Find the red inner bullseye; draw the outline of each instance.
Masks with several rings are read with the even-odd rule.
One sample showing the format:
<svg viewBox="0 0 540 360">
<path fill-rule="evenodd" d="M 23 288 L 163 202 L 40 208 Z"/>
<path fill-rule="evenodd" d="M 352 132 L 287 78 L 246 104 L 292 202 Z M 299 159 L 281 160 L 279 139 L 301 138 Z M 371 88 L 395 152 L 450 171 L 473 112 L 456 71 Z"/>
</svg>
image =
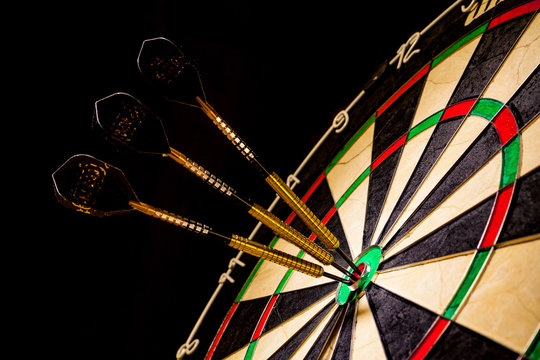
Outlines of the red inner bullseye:
<svg viewBox="0 0 540 360">
<path fill-rule="evenodd" d="M 357 265 L 357 269 L 361 272 L 359 274 L 357 271 L 353 271 L 350 278 L 353 283 L 355 283 L 361 278 L 364 273 L 365 265 L 365 263 L 361 263 Z"/>
</svg>

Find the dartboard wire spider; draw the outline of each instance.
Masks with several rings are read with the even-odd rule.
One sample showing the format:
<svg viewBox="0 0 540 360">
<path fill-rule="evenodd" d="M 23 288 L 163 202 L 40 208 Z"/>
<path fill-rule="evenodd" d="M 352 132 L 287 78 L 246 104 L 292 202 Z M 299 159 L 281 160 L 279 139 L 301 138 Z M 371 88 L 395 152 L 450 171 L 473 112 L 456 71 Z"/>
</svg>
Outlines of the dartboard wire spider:
<svg viewBox="0 0 540 360">
<path fill-rule="evenodd" d="M 250 215 L 273 231 L 278 236 L 303 250 L 324 265 L 330 265 L 340 271 L 346 276 L 360 277 L 346 269 L 337 263 L 329 252 L 310 240 L 298 231 L 261 206 L 244 197 L 240 196 L 237 191 L 203 167 L 175 148 L 170 147 L 161 119 L 144 104 L 130 94 L 117 92 L 95 102 L 94 121 L 95 125 L 104 133 L 105 137 L 116 144 L 120 144 L 138 153 L 157 154 L 171 159 L 185 168 L 190 173 L 226 197 L 235 200 L 247 209 Z"/>
<path fill-rule="evenodd" d="M 193 64 L 173 42 L 163 38 L 157 38 L 144 41 L 137 60 L 140 72 L 151 82 L 161 88 L 165 97 L 200 108 L 212 121 L 242 155 L 246 159 L 255 166 L 258 173 L 264 178 L 266 182 L 275 192 L 294 212 L 306 225 L 327 249 L 334 251 L 342 257 L 356 274 L 361 274 L 362 272 L 353 261 L 339 246 L 339 241 L 336 237 L 280 177 L 275 171 L 271 171 L 264 167 L 253 151 L 238 135 L 217 113 L 205 99 L 203 87 L 197 69 Z"/>
<path fill-rule="evenodd" d="M 84 213 L 101 217 L 134 211 L 142 213 L 206 237 L 224 241 L 226 245 L 254 256 L 305 274 L 316 278 L 325 277 L 338 281 L 347 285 L 352 285 L 353 281 L 346 277 L 340 277 L 326 272 L 322 266 L 275 249 L 235 234 L 228 236 L 215 231 L 209 226 L 140 201 L 123 172 L 119 169 L 105 162 L 85 154 L 79 154 L 71 157 L 52 174 L 55 194 L 61 204 L 67 207 Z"/>
</svg>

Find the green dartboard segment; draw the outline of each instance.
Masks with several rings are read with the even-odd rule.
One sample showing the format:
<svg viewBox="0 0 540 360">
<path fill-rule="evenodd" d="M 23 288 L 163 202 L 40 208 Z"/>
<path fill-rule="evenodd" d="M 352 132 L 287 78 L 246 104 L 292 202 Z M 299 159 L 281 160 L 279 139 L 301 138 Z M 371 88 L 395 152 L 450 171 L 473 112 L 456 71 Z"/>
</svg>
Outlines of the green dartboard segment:
<svg viewBox="0 0 540 360">
<path fill-rule="evenodd" d="M 342 283 L 339 288 L 336 297 L 338 304 L 342 305 L 355 299 L 365 288 L 372 280 L 382 259 L 382 251 L 380 247 L 376 246 L 371 246 L 364 251 L 355 262 L 355 265 L 359 266 L 362 264 L 367 267 L 367 271 L 354 285 L 348 286 Z"/>
</svg>

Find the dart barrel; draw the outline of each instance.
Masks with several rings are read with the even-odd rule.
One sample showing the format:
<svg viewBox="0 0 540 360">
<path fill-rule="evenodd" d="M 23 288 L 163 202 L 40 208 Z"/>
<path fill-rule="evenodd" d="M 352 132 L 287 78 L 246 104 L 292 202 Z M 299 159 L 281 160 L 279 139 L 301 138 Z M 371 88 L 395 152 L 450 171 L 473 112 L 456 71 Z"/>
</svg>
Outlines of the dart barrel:
<svg viewBox="0 0 540 360">
<path fill-rule="evenodd" d="M 254 204 L 249 211 L 251 215 L 274 231 L 277 235 L 299 247 L 305 251 L 323 264 L 328 265 L 332 264 L 334 260 L 333 256 L 328 252 L 316 244 L 310 241 L 303 235 L 300 232 L 286 224 L 273 214 L 260 206 L 261 205 Z"/>
<path fill-rule="evenodd" d="M 265 180 L 279 196 L 282 200 L 286 202 L 297 215 L 310 229 L 328 249 L 333 250 L 339 247 L 339 242 L 335 236 L 330 231 L 313 213 L 289 187 L 285 183 L 276 173 L 271 173 Z"/>
<path fill-rule="evenodd" d="M 278 250 L 273 249 L 265 245 L 259 244 L 250 240 L 237 235 L 233 235 L 228 244 L 231 247 L 249 254 L 289 268 L 302 273 L 315 277 L 320 277 L 324 275 L 324 270 L 321 266 L 283 252 Z"/>
<path fill-rule="evenodd" d="M 231 239 L 227 237 L 227 245 L 233 248 L 249 254 L 289 268 L 314 277 L 320 277 L 324 275 L 324 270 L 321 266 L 269 247 L 252 241 L 237 235 L 232 235 Z M 225 238 L 213 232 L 208 226 L 157 208 L 142 202 L 130 201 L 129 203 L 135 210 L 158 219 L 197 233 L 206 235 L 210 233 Z"/>
</svg>

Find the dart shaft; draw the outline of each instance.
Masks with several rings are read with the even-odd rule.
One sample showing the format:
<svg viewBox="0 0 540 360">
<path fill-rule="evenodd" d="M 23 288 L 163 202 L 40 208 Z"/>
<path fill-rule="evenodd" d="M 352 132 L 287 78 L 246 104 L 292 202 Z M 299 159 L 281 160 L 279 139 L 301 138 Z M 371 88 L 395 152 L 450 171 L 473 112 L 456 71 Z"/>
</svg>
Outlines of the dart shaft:
<svg viewBox="0 0 540 360">
<path fill-rule="evenodd" d="M 361 271 L 353 261 L 345 254 L 341 248 L 336 248 L 336 252 L 349 264 L 354 271 L 352 272 L 356 272 L 359 276 L 362 272 Z"/>
<path fill-rule="evenodd" d="M 171 148 L 171 153 L 164 154 L 183 166 L 193 174 L 220 192 L 228 196 L 234 195 L 235 190 L 220 179 L 215 176 L 198 164 L 190 159 L 185 155 L 179 151 L 175 149 Z"/>
<path fill-rule="evenodd" d="M 346 280 L 340 277 L 330 273 L 326 273 L 326 272 L 321 275 L 329 278 L 343 283 L 347 285 L 351 285 L 353 283 L 349 280 Z"/>
<path fill-rule="evenodd" d="M 324 270 L 321 266 L 281 251 L 273 249 L 265 245 L 263 245 L 237 235 L 233 235 L 228 245 L 233 248 L 247 253 L 252 255 L 289 268 L 302 273 L 315 277 L 320 277 L 324 275 Z"/>
<path fill-rule="evenodd" d="M 322 263 L 326 265 L 332 264 L 334 260 L 331 254 L 316 244 L 312 242 L 298 231 L 282 221 L 275 215 L 256 204 L 254 204 L 249 211 L 251 215 L 276 233 L 277 235 L 302 249 Z"/>
<path fill-rule="evenodd" d="M 140 202 L 130 201 L 129 204 L 136 210 L 142 213 L 183 228 L 194 232 L 206 235 L 211 231 L 210 227 L 200 223 L 192 220 L 160 209 L 144 203 Z"/>
</svg>

